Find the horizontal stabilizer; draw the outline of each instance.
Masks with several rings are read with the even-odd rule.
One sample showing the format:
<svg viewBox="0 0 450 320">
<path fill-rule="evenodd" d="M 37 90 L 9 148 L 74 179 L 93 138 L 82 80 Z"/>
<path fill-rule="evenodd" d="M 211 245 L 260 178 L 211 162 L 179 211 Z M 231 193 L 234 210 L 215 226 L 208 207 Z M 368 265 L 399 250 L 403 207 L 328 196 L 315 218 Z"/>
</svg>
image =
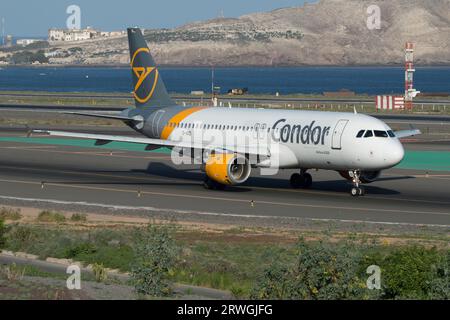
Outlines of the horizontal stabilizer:
<svg viewBox="0 0 450 320">
<path fill-rule="evenodd" d="M 117 115 L 111 114 L 99 114 L 93 113 L 73 112 L 62 112 L 65 114 L 76 115 L 90 117 L 107 119 L 124 121 L 126 122 L 130 122 L 139 123 L 143 121 L 142 119 L 136 119 L 124 116 Z"/>
</svg>

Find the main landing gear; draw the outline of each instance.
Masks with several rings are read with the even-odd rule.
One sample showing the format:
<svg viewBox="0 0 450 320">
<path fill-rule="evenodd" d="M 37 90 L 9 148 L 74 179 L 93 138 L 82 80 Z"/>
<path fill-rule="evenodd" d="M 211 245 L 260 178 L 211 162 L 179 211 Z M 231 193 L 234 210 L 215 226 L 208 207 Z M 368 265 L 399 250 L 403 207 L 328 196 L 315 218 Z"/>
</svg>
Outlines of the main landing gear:
<svg viewBox="0 0 450 320">
<path fill-rule="evenodd" d="M 353 197 L 364 196 L 365 192 L 364 188 L 360 186 L 361 182 L 360 178 L 361 172 L 358 170 L 354 170 L 350 172 L 350 174 L 353 180 L 352 179 L 353 186 L 351 190 L 351 194 Z"/>
<path fill-rule="evenodd" d="M 208 177 L 205 177 L 203 184 L 204 188 L 208 190 L 224 190 L 226 186 L 217 182 L 213 180 Z"/>
<path fill-rule="evenodd" d="M 291 187 L 295 189 L 303 188 L 307 189 L 311 187 L 312 185 L 312 177 L 308 172 L 307 174 L 306 169 L 302 169 L 300 173 L 296 173 L 291 176 L 290 181 Z"/>
</svg>

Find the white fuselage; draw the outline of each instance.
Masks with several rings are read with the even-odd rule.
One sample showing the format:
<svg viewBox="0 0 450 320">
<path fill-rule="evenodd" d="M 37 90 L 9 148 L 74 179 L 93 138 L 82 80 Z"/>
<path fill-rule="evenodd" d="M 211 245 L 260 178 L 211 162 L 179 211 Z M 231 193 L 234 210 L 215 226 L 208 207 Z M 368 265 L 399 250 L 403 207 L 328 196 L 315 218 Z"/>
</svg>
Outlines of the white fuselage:
<svg viewBox="0 0 450 320">
<path fill-rule="evenodd" d="M 203 144 L 214 143 L 218 145 L 263 145 L 269 147 L 271 156 L 278 155 L 278 161 L 262 162 L 258 165 L 282 168 L 311 168 L 335 170 L 383 170 L 397 165 L 404 158 L 404 150 L 399 140 L 393 136 L 391 129 L 383 122 L 373 117 L 361 114 L 328 112 L 283 110 L 228 108 L 207 108 L 190 115 L 178 124 L 169 136 L 169 140 L 178 141 L 195 141 Z M 363 131 L 363 136 L 358 136 Z"/>
</svg>

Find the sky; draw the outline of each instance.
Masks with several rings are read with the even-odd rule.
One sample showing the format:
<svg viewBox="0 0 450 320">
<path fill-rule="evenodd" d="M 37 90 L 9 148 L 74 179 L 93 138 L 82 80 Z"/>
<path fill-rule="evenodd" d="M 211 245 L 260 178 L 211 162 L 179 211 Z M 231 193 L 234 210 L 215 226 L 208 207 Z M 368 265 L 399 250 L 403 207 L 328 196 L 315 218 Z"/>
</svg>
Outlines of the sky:
<svg viewBox="0 0 450 320">
<path fill-rule="evenodd" d="M 26 0 L 0 0 L 0 18 L 5 18 L 5 25 L 6 33 L 16 37 L 31 36 L 46 36 L 49 28 L 66 28 L 66 21 L 69 16 L 66 12 L 67 7 L 71 5 L 78 5 L 81 9 L 81 27 L 91 26 L 104 31 L 123 30 L 130 26 L 138 26 L 144 28 L 169 28 L 179 26 L 191 22 L 215 18 L 219 16 L 223 10 L 224 17 L 238 17 L 248 13 L 269 11 L 275 9 L 285 7 L 301 6 L 306 0 L 160 0 L 156 1 L 152 0 L 47 0 L 30 1 Z"/>
</svg>

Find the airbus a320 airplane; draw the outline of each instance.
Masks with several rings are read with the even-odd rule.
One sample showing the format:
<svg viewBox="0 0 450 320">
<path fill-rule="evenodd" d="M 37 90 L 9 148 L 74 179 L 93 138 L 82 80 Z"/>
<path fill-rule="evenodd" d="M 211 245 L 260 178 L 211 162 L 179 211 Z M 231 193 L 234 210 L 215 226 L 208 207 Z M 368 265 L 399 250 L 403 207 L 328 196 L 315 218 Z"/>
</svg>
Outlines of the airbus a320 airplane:
<svg viewBox="0 0 450 320">
<path fill-rule="evenodd" d="M 293 188 L 309 188 L 312 184 L 312 176 L 306 172 L 310 169 L 321 169 L 337 171 L 346 179 L 352 182 L 351 195 L 360 196 L 365 193 L 360 183 L 370 183 L 378 178 L 382 170 L 394 167 L 401 162 L 404 156 L 404 150 L 398 138 L 420 134 L 420 130 L 407 130 L 394 133 L 384 122 L 370 116 L 352 113 L 230 108 L 191 106 L 178 106 L 169 96 L 140 29 L 131 27 L 128 32 L 134 90 L 135 108 L 125 109 L 120 115 L 73 113 L 79 115 L 120 120 L 143 135 L 143 137 L 133 137 L 36 130 L 34 132 L 56 136 L 95 139 L 100 146 L 114 141 L 135 143 L 147 145 L 147 151 L 166 146 L 184 156 L 188 154 L 192 159 L 196 159 L 205 172 L 204 186 L 209 189 L 222 189 L 228 185 L 239 185 L 246 181 L 255 167 L 269 170 L 288 169 L 298 169 L 299 173 L 293 174 L 290 181 Z"/>
</svg>

